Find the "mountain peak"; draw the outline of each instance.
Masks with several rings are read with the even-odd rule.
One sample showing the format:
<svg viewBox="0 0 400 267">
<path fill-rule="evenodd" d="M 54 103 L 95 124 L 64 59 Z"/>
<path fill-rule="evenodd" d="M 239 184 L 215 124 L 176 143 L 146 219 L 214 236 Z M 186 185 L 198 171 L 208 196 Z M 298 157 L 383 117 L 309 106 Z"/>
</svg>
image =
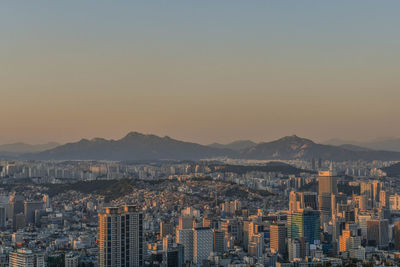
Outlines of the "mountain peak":
<svg viewBox="0 0 400 267">
<path fill-rule="evenodd" d="M 144 136 L 144 134 L 134 131 L 129 132 L 125 137 L 124 137 L 121 139 L 131 138 L 133 137 Z"/>
<path fill-rule="evenodd" d="M 307 143 L 315 143 L 312 140 L 304 138 L 302 138 L 296 135 L 290 135 L 292 136 L 288 136 L 282 137 L 283 138 L 277 140 L 277 141 L 284 142 L 293 142 L 300 143 L 298 142 Z"/>
</svg>

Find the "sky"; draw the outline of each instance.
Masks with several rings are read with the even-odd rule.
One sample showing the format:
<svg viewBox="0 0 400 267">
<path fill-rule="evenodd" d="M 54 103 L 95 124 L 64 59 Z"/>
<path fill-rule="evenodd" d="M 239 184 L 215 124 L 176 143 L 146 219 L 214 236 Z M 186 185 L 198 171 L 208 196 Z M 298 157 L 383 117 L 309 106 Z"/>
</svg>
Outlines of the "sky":
<svg viewBox="0 0 400 267">
<path fill-rule="evenodd" d="M 126 1 L 118 0 L 20 1 L 10 0 L 0 2 L 0 143 L 18 142 L 41 143 L 50 141 L 69 142 L 85 138 L 101 137 L 119 139 L 131 131 L 156 134 L 204 144 L 244 139 L 267 141 L 293 134 L 319 141 L 335 138 L 362 140 L 385 136 L 400 136 L 400 1 L 345 0 L 325 1 L 306 0 L 258 1 L 213 0 L 191 1 Z"/>
</svg>

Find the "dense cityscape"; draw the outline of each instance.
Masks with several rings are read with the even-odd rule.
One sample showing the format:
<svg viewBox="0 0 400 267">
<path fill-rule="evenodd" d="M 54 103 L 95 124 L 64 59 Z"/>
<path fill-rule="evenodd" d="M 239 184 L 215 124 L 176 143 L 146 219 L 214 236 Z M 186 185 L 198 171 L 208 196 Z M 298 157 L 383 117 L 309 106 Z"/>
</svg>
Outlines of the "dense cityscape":
<svg viewBox="0 0 400 267">
<path fill-rule="evenodd" d="M 373 267 L 400 266 L 400 0 L 284 0 L 241 1 L 223 0 L 180 1 L 174 0 L 130 1 L 123 0 L 0 0 L 0 267 Z"/>
<path fill-rule="evenodd" d="M 178 162 L 158 161 L 143 163 L 131 163 L 96 161 L 1 161 L 2 188 L 0 210 L 1 243 L 0 252 L 1 266 L 273 266 L 333 266 L 398 265 L 400 258 L 400 198 L 397 177 L 389 177 L 384 169 L 396 162 L 373 161 L 341 162 L 326 161 L 319 158 L 310 160 L 270 161 L 232 160 L 228 159 Z"/>
</svg>

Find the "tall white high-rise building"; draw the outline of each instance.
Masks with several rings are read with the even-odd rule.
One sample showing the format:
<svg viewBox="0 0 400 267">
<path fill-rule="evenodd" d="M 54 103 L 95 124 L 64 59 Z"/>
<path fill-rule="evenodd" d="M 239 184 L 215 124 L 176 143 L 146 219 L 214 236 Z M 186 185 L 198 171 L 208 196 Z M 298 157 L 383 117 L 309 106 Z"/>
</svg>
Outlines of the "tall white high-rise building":
<svg viewBox="0 0 400 267">
<path fill-rule="evenodd" d="M 207 260 L 213 250 L 213 233 L 211 229 L 209 228 L 199 227 L 201 228 L 195 228 L 194 230 L 193 241 L 194 246 L 193 247 L 193 263 L 201 265 L 203 261 L 203 260 Z"/>
<path fill-rule="evenodd" d="M 136 206 L 123 206 L 125 207 L 113 208 L 106 208 L 105 212 L 99 213 L 98 218 L 99 259 L 98 262 L 100 267 L 118 267 L 127 266 L 138 267 L 143 266 L 144 262 L 143 257 L 143 215 L 139 211 Z"/>
<path fill-rule="evenodd" d="M 194 233 L 193 229 L 177 229 L 176 233 L 176 237 L 177 243 L 183 245 L 184 247 L 184 261 L 187 262 L 192 262 L 193 260 L 193 241 Z"/>
</svg>

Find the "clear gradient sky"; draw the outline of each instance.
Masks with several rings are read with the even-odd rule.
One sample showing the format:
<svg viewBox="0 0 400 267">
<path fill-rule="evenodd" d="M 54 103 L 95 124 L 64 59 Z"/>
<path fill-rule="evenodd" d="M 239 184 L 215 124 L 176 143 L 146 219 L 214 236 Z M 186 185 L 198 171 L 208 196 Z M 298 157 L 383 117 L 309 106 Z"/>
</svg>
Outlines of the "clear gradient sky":
<svg viewBox="0 0 400 267">
<path fill-rule="evenodd" d="M 0 2 L 0 143 L 20 141 L 39 143 L 50 141 L 65 142 L 94 137 L 119 138 L 131 130 L 203 143 L 226 142 L 241 139 L 266 141 L 286 135 L 294 134 L 320 141 L 334 137 L 359 140 L 383 136 L 400 136 L 400 1 L 341 0 L 323 1 L 294 0 L 290 1 L 172 1 L 94 1 L 75 0 L 61 1 L 10 1 Z"/>
</svg>

